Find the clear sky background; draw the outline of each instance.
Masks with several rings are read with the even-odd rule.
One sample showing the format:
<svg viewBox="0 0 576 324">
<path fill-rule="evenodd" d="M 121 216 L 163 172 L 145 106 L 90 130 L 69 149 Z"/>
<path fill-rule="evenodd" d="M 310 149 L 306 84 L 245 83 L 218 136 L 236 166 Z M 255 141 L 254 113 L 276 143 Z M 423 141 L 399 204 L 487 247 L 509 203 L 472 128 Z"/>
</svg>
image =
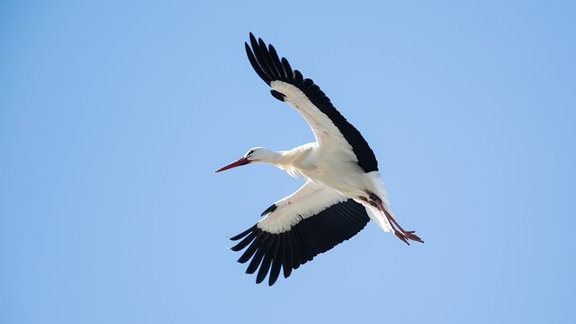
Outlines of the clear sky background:
<svg viewBox="0 0 576 324">
<path fill-rule="evenodd" d="M 228 1 L 6 1 L 0 4 L 0 320 L 1 324 L 77 323 L 575 323 L 576 257 L 574 200 L 576 153 L 576 4 L 572 1 Z M 408 246 L 371 223 L 359 235 L 299 268 L 274 286 L 255 285 L 255 277 L 247 274 L 227 239 L 254 224 L 267 206 L 297 189 L 303 183 L 268 165 L 249 166 L 217 174 L 212 172 L 257 145 L 284 150 L 314 140 L 305 122 L 291 107 L 274 99 L 248 63 L 243 47 L 250 31 L 275 45 L 280 54 L 322 88 L 342 113 L 361 131 L 376 153 L 394 211 L 403 227 L 416 230 L 427 243 Z"/>
</svg>

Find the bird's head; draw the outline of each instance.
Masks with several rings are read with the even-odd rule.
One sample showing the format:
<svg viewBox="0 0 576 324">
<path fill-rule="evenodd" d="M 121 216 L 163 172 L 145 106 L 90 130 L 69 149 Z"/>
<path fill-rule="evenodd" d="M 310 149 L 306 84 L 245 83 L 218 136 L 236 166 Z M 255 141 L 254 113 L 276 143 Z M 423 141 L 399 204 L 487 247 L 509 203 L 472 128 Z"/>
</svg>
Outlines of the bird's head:
<svg viewBox="0 0 576 324">
<path fill-rule="evenodd" d="M 227 170 L 236 167 L 254 162 L 260 162 L 273 163 L 277 161 L 282 157 L 281 153 L 270 150 L 266 148 L 260 147 L 256 147 L 249 150 L 244 156 L 233 162 L 228 164 L 221 168 L 215 171 L 215 173 Z"/>
</svg>

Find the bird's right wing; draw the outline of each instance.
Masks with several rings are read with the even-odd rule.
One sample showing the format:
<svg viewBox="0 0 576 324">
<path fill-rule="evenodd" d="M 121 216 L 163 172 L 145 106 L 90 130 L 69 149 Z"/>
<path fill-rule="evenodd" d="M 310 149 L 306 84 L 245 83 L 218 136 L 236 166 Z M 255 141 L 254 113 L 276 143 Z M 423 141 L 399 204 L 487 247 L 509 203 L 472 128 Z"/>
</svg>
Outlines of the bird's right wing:
<svg viewBox="0 0 576 324">
<path fill-rule="evenodd" d="M 291 195 L 280 200 L 268 208 L 262 215 L 269 214 L 255 225 L 230 240 L 241 241 L 230 249 L 237 251 L 247 248 L 238 261 L 244 263 L 251 260 L 246 272 L 250 274 L 258 270 L 257 283 L 261 283 L 269 272 L 269 286 L 277 280 L 282 267 L 285 279 L 291 274 L 292 269 L 297 269 L 300 265 L 312 260 L 314 256 L 329 250 L 338 244 L 352 237 L 365 227 L 369 220 L 367 212 L 363 205 L 327 187 L 308 181 L 301 188 Z"/>
</svg>

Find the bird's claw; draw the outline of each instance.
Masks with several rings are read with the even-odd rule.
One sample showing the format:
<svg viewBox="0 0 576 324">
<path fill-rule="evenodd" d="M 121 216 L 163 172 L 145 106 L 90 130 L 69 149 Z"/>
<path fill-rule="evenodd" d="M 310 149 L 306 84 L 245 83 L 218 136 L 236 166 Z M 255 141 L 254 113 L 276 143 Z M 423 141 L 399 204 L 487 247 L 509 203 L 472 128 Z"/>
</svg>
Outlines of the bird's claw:
<svg viewBox="0 0 576 324">
<path fill-rule="evenodd" d="M 407 240 L 404 234 L 400 232 L 396 231 L 394 231 L 394 234 L 400 239 L 408 245 L 410 245 L 410 244 Z"/>
<path fill-rule="evenodd" d="M 424 243 L 424 242 L 420 237 L 415 234 L 414 235 L 415 231 L 406 231 L 402 232 L 398 231 L 394 231 L 394 234 L 400 239 L 407 244 L 410 245 L 409 240 L 415 241 L 417 242 Z"/>
</svg>

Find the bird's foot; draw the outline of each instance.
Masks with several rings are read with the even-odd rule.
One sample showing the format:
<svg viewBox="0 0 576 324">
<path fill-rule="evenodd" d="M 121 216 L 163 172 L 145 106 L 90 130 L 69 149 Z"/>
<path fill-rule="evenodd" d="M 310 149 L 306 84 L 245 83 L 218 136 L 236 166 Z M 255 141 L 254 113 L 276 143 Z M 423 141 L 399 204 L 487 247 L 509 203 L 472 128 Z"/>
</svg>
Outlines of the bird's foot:
<svg viewBox="0 0 576 324">
<path fill-rule="evenodd" d="M 414 231 L 408 231 L 402 232 L 397 230 L 393 230 L 394 234 L 400 239 L 408 245 L 410 245 L 409 240 L 418 242 L 423 243 L 424 243 L 424 241 L 420 239 L 420 237 L 415 234 L 414 235 Z"/>
<path fill-rule="evenodd" d="M 414 231 L 405 231 L 396 221 L 383 206 L 381 199 L 376 195 L 374 193 L 370 193 L 368 199 L 365 200 L 375 206 L 383 212 L 391 227 L 394 234 L 400 239 L 407 244 L 410 245 L 409 240 L 414 241 L 422 243 L 425 243 L 418 235 L 414 234 Z"/>
<path fill-rule="evenodd" d="M 410 244 L 405 236 L 400 232 L 393 230 L 393 232 L 395 235 L 397 237 L 408 245 L 410 245 Z"/>
</svg>

